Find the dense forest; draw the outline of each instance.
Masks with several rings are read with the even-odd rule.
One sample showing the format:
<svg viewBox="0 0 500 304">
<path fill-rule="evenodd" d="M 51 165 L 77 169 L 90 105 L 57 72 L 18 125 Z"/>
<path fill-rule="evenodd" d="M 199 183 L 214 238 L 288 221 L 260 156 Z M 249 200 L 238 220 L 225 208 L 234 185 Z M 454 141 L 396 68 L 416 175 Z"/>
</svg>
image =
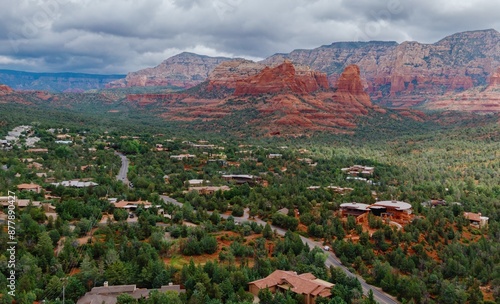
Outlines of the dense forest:
<svg viewBox="0 0 500 304">
<path fill-rule="evenodd" d="M 33 126 L 33 135 L 41 138 L 35 147 L 48 150 L 43 153 L 30 151 L 22 139 L 19 146 L 0 151 L 0 196 L 12 191 L 20 198 L 54 206 L 57 217 L 47 216 L 49 209 L 31 205 L 16 209 L 16 302 L 27 303 L 44 300 L 48 303 L 62 303 L 63 284 L 66 302 L 73 303 L 95 286 L 133 284 L 141 288 L 158 288 L 171 282 L 184 286 L 186 293 L 152 293 L 148 299 L 137 300 L 122 294 L 118 303 L 251 303 L 254 297 L 248 290 L 248 283 L 267 276 L 277 269 L 311 273 L 318 278 L 334 283 L 331 298 L 319 299 L 316 303 L 373 303 L 372 294 L 363 295 L 359 280 L 347 276 L 338 268 L 324 266 L 328 251 L 304 245 L 299 236 L 305 236 L 329 246 L 343 265 L 404 303 L 500 303 L 500 131 L 493 117 L 484 117 L 476 124 L 471 117 L 450 125 L 432 122 L 365 120 L 356 133 L 348 135 L 317 134 L 298 138 L 256 138 L 195 132 L 157 119 L 145 120 L 141 113 L 116 114 L 95 110 L 95 117 L 82 112 L 56 109 L 20 108 L 14 105 L 0 104 L 2 113 L 11 113 L 1 118 L 0 138 L 15 126 L 26 124 Z M 340 204 L 353 202 L 371 204 L 383 200 L 396 200 L 411 203 L 413 211 L 411 218 L 400 227 L 383 218 L 368 213 L 365 221 L 341 215 Z M 13 299 L 8 293 L 8 223 L 3 222 L 0 263 L 0 303 L 11 303 Z M 273 294 L 264 288 L 258 295 L 262 303 L 302 303 L 303 299 L 291 292 Z M 376 168 L 367 181 L 347 179 L 342 169 L 357 164 Z M 138 206 L 131 220 L 129 212 L 115 207 L 110 198 L 126 201 L 148 201 L 153 207 Z M 130 161 L 128 177 L 131 187 L 116 179 L 121 163 L 115 151 L 123 152 Z M 201 186 L 228 186 L 230 190 L 207 193 L 192 191 L 192 180 L 201 180 Z M 86 188 L 74 188 L 53 184 L 65 180 L 91 180 L 99 185 Z M 464 212 L 480 213 L 490 219 L 486 227 L 471 225 Z M 240 184 L 222 178 L 229 174 L 242 174 L 258 177 L 258 182 Z M 40 193 L 18 191 L 16 185 L 35 182 L 44 188 Z M 70 145 L 55 142 L 61 135 L 71 139 Z M 181 204 L 169 204 L 161 198 L 166 194 Z M 250 221 L 241 224 L 234 219 L 249 214 Z M 279 235 L 271 226 L 287 229 L 285 236 Z M 427 204 L 431 200 L 444 200 L 445 204 L 434 206 Z M 181 160 L 170 157 L 183 154 L 195 156 Z M 351 189 L 343 193 L 327 186 Z M 253 218 L 265 221 L 266 225 L 258 224 Z"/>
</svg>

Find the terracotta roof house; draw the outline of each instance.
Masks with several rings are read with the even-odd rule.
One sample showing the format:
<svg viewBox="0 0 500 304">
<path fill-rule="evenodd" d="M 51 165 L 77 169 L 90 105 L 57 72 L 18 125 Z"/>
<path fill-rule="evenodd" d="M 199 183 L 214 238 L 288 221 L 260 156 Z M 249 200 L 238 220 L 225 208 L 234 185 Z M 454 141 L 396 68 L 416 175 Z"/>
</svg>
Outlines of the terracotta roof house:
<svg viewBox="0 0 500 304">
<path fill-rule="evenodd" d="M 259 290 L 267 288 L 273 293 L 280 291 L 290 290 L 290 291 L 304 296 L 304 304 L 315 304 L 317 297 L 324 297 L 326 298 L 331 296 L 331 289 L 335 284 L 316 278 L 313 274 L 309 273 L 298 274 L 295 272 L 290 271 L 276 270 L 267 277 L 259 280 L 254 281 L 249 283 L 249 290 L 253 295 L 258 295 Z"/>
<path fill-rule="evenodd" d="M 470 221 L 472 225 L 474 225 L 480 227 L 480 228 L 485 227 L 489 224 L 488 223 L 489 218 L 487 217 L 482 216 L 481 213 L 464 212 L 464 217 Z"/>
<path fill-rule="evenodd" d="M 34 207 L 40 207 L 41 203 L 38 201 L 32 201 L 29 199 L 18 199 L 17 197 L 7 196 L 0 196 L 0 205 L 3 207 L 7 207 L 9 206 L 11 202 L 16 206 L 19 208 L 25 208 L 29 206 L 30 204 Z"/>
<path fill-rule="evenodd" d="M 123 209 L 135 210 L 141 205 L 143 205 L 145 209 L 151 208 L 152 206 L 151 202 L 147 201 L 118 201 L 120 202 L 115 202 L 114 204 L 116 208 Z"/>
<path fill-rule="evenodd" d="M 117 304 L 117 297 L 122 294 L 127 294 L 131 296 L 136 299 L 144 298 L 148 298 L 150 292 L 154 289 L 138 288 L 137 289 L 136 285 L 123 285 L 109 286 L 105 281 L 104 286 L 98 287 L 93 288 L 77 301 L 77 304 L 100 304 L 104 303 L 109 304 Z M 185 289 L 181 289 L 179 285 L 174 285 L 170 284 L 167 286 L 163 286 L 158 290 L 161 292 L 172 291 L 181 292 L 185 292 Z"/>
<path fill-rule="evenodd" d="M 21 184 L 17 185 L 17 189 L 21 191 L 29 191 L 39 193 L 41 192 L 42 188 L 40 185 L 31 183 L 32 184 Z"/>
<path fill-rule="evenodd" d="M 374 171 L 375 168 L 373 167 L 364 166 L 360 165 L 353 165 L 353 166 L 346 168 L 342 168 L 341 171 L 348 174 L 348 175 L 355 176 L 360 175 L 358 174 L 365 175 L 372 175 Z"/>
</svg>

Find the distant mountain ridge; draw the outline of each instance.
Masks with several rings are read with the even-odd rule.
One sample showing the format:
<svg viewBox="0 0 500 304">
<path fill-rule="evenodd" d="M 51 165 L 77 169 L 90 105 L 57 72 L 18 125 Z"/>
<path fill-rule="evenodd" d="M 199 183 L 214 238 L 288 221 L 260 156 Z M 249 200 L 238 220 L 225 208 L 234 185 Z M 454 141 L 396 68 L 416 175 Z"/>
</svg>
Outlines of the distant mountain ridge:
<svg viewBox="0 0 500 304">
<path fill-rule="evenodd" d="M 220 63 L 231 60 L 233 58 L 219 57 L 211 57 L 188 52 L 184 52 L 167 59 L 154 68 L 148 68 L 127 74 L 126 78 L 111 82 L 106 86 L 109 88 L 120 88 L 138 86 L 171 86 L 187 88 L 195 86 L 204 81 L 208 76 Z"/>
<path fill-rule="evenodd" d="M 500 33 L 493 29 L 457 33 L 446 37 L 433 44 L 427 44 L 411 41 L 400 43 L 394 41 L 336 42 L 313 49 L 300 49 L 287 53 L 278 53 L 258 62 L 241 59 L 235 61 L 228 58 L 202 56 L 190 53 L 183 53 L 169 58 L 157 67 L 129 73 L 126 80 L 117 81 L 109 85 L 118 84 L 122 86 L 143 86 L 173 84 L 187 88 L 192 87 L 208 79 L 214 88 L 221 82 L 225 84 L 227 75 L 240 73 L 242 77 L 256 74 L 264 66 L 275 67 L 287 59 L 297 66 L 306 66 L 316 71 L 326 73 L 330 85 L 334 87 L 344 68 L 354 63 L 359 67 L 364 86 L 374 103 L 397 108 L 405 108 L 422 105 L 443 95 L 465 91 L 475 87 L 487 85 L 489 79 L 500 65 Z"/>
<path fill-rule="evenodd" d="M 15 90 L 30 91 L 70 92 L 81 92 L 94 89 L 103 89 L 107 83 L 125 77 L 125 75 L 115 74 L 117 75 L 108 75 L 77 73 L 39 73 L 19 71 L 9 70 L 4 70 L 0 69 L 0 82 L 10 87 Z"/>
<path fill-rule="evenodd" d="M 308 65 L 313 69 L 327 73 L 331 84 L 335 83 L 341 72 L 346 65 L 355 64 L 359 66 L 362 76 L 366 81 L 365 86 L 374 101 L 386 105 L 391 105 L 407 107 L 419 104 L 430 98 L 450 92 L 466 90 L 476 86 L 486 85 L 489 78 L 500 65 L 500 33 L 493 29 L 486 30 L 463 32 L 448 36 L 433 44 L 425 44 L 417 42 L 405 42 L 401 43 L 373 41 L 367 42 L 338 42 L 310 50 L 295 50 L 287 54 L 276 54 L 264 60 L 263 63 L 271 65 L 286 59 L 296 63 Z"/>
</svg>

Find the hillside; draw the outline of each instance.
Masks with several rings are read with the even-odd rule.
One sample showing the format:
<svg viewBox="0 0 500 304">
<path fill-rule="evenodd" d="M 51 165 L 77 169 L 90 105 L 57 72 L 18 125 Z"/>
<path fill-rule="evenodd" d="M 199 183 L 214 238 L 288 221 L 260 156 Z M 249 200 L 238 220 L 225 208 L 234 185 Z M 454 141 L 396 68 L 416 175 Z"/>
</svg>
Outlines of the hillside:
<svg viewBox="0 0 500 304">
<path fill-rule="evenodd" d="M 500 68 L 498 68 L 496 72 L 490 77 L 488 86 L 475 87 L 460 93 L 452 93 L 439 97 L 425 105 L 426 109 L 437 110 L 446 110 L 461 111 L 485 113 L 496 113 L 500 112 Z"/>
<path fill-rule="evenodd" d="M 13 90 L 21 90 L 25 91 L 40 90 L 54 92 L 81 92 L 96 89 L 103 89 L 107 83 L 124 77 L 126 75 L 103 75 L 95 74 L 73 73 L 37 73 L 8 70 L 0 70 L 0 83 L 10 86 Z"/>
</svg>

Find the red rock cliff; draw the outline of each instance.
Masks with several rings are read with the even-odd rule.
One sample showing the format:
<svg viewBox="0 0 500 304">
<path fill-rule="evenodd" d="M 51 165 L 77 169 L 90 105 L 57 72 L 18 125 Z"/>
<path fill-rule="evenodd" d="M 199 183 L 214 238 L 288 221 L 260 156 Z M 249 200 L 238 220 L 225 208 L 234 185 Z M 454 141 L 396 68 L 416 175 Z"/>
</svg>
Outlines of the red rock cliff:
<svg viewBox="0 0 500 304">
<path fill-rule="evenodd" d="M 0 95 L 5 95 L 13 92 L 13 91 L 10 87 L 6 85 L 0 84 Z"/>
<path fill-rule="evenodd" d="M 364 90 L 360 75 L 360 68 L 356 65 L 348 65 L 344 70 L 337 81 L 336 90 L 337 88 L 336 95 L 340 98 L 346 99 L 350 98 L 349 94 L 357 100 L 357 101 L 366 106 L 371 106 L 372 104 L 369 96 Z"/>
<path fill-rule="evenodd" d="M 310 70 L 302 69 L 297 72 L 294 65 L 289 61 L 285 61 L 285 62 L 273 68 L 265 67 L 259 74 L 239 80 L 236 83 L 234 95 L 238 96 L 247 95 L 256 95 L 268 93 L 291 92 L 299 94 L 307 94 L 322 89 L 328 89 L 328 82 L 326 74 Z"/>
</svg>

